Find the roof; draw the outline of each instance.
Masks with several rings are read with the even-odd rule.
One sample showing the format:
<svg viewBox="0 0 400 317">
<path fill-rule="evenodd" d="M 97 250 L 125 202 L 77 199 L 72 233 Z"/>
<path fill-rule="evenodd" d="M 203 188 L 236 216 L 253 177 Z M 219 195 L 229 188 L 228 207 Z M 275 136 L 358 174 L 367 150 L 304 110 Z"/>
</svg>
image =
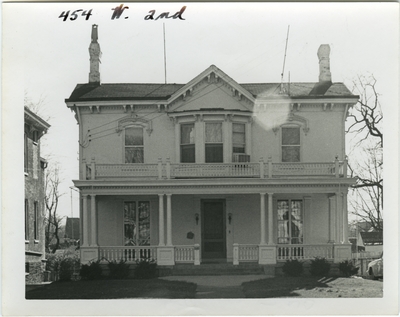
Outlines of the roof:
<svg viewBox="0 0 400 317">
<path fill-rule="evenodd" d="M 167 101 L 171 96 L 182 88 L 188 85 L 193 87 L 194 82 L 200 81 L 202 76 L 211 72 L 219 73 L 221 78 L 225 78 L 230 84 L 239 86 L 255 98 L 258 97 L 282 97 L 280 91 L 281 83 L 237 83 L 215 66 L 211 65 L 208 69 L 188 83 L 184 84 L 144 83 L 114 83 L 106 84 L 94 83 L 78 84 L 73 91 L 69 98 L 64 101 L 68 102 L 116 100 L 163 100 Z M 343 83 L 320 82 L 316 83 L 301 83 L 296 83 L 284 84 L 287 97 L 303 98 L 330 97 L 328 98 L 343 97 L 348 97 L 357 98 L 358 96 L 353 95 Z"/>
<path fill-rule="evenodd" d="M 382 231 L 380 232 L 360 232 L 364 244 L 383 244 L 383 233 Z"/>
<path fill-rule="evenodd" d="M 24 109 L 24 119 L 26 123 L 30 123 L 32 125 L 37 129 L 41 131 L 47 131 L 50 126 L 47 122 L 40 117 L 29 109 L 29 108 L 25 106 Z"/>
</svg>

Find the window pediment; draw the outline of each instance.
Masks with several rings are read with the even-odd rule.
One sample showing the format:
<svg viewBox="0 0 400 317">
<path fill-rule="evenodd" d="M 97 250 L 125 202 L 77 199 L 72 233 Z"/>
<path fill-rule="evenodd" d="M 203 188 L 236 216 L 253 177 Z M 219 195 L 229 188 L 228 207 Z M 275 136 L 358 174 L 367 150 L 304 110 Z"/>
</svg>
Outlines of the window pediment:
<svg viewBox="0 0 400 317">
<path fill-rule="evenodd" d="M 285 122 L 278 127 L 274 127 L 273 130 L 275 134 L 276 135 L 280 128 L 283 126 L 293 123 L 293 124 L 297 124 L 301 126 L 303 131 L 305 134 L 306 136 L 309 131 L 309 121 L 305 118 L 301 116 L 297 115 L 296 115 L 292 112 L 290 112 L 285 121 Z"/>
<path fill-rule="evenodd" d="M 118 121 L 118 125 L 116 129 L 116 133 L 117 132 L 119 136 L 123 130 L 127 127 L 132 126 L 138 126 L 143 128 L 148 134 L 150 136 L 153 130 L 152 127 L 152 121 L 137 117 L 138 116 L 130 116 L 122 119 Z"/>
</svg>

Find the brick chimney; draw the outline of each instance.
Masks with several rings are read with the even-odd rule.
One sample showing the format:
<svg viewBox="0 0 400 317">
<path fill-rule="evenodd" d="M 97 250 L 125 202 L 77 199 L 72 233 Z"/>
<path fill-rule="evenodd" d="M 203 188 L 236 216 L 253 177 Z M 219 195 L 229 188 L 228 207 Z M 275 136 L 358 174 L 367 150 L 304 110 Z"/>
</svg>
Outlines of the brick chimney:
<svg viewBox="0 0 400 317">
<path fill-rule="evenodd" d="M 319 48 L 317 53 L 319 60 L 319 81 L 320 83 L 325 82 L 332 82 L 331 78 L 330 65 L 330 57 L 329 59 L 330 51 L 330 46 L 327 44 L 321 44 Z"/>
<path fill-rule="evenodd" d="M 98 25 L 94 24 L 92 25 L 91 42 L 89 47 L 90 63 L 89 83 L 100 83 L 100 71 L 99 73 L 100 58 L 101 52 L 99 43 L 97 42 L 98 38 Z"/>
</svg>

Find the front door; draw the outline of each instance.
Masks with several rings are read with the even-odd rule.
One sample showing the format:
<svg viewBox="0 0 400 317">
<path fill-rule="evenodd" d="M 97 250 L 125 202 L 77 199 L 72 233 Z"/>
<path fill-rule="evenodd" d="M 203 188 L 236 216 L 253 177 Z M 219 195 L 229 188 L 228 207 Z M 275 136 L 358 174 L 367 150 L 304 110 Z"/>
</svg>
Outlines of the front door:
<svg viewBox="0 0 400 317">
<path fill-rule="evenodd" d="M 202 200 L 202 223 L 202 259 L 222 259 L 226 258 L 226 254 L 225 217 L 225 200 Z"/>
</svg>

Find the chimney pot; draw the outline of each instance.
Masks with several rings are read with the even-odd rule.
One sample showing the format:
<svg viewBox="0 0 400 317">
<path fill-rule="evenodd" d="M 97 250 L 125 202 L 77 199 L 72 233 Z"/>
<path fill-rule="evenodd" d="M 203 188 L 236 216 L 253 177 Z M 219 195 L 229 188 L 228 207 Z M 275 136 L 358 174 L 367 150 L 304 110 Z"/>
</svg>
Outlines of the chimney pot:
<svg viewBox="0 0 400 317">
<path fill-rule="evenodd" d="M 330 61 L 330 56 L 329 58 L 330 52 L 330 46 L 327 44 L 321 44 L 319 48 L 317 53 L 319 60 L 319 82 L 331 82 Z"/>
</svg>

